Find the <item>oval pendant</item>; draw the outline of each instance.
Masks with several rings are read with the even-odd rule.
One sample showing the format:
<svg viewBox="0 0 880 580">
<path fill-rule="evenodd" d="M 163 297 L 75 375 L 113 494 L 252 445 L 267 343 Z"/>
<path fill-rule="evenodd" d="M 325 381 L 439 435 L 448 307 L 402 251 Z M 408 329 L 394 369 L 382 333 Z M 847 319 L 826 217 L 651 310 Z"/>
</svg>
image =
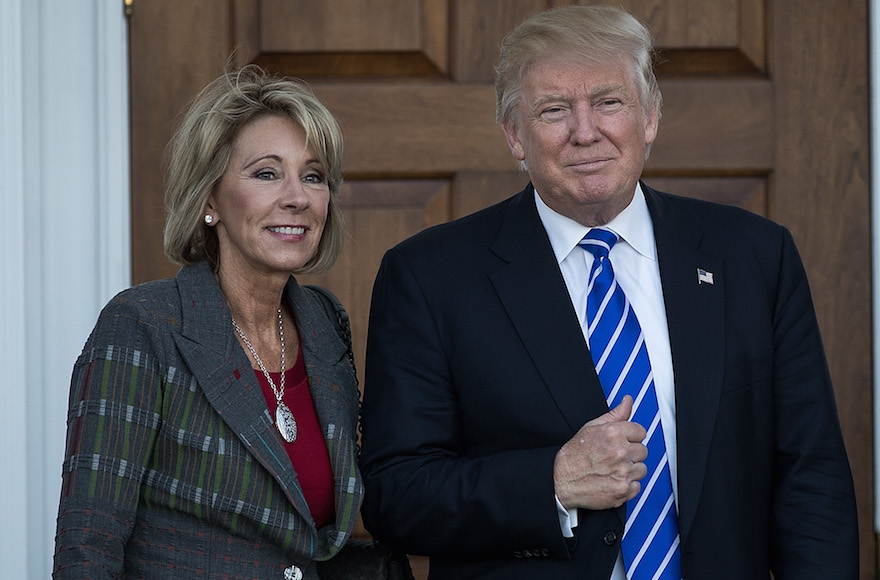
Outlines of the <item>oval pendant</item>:
<svg viewBox="0 0 880 580">
<path fill-rule="evenodd" d="M 278 402 L 275 414 L 275 418 L 276 426 L 283 439 L 290 444 L 295 441 L 297 436 L 297 426 L 293 415 L 288 407 L 282 402 Z"/>
</svg>

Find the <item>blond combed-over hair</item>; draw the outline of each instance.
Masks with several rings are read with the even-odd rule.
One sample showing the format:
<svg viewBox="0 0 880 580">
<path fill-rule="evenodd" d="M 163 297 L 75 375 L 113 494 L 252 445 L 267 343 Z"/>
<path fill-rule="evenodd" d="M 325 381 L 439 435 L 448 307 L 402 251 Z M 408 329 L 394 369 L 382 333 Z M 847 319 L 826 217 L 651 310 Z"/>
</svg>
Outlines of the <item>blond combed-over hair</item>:
<svg viewBox="0 0 880 580">
<path fill-rule="evenodd" d="M 619 56 L 629 57 L 633 64 L 633 73 L 642 107 L 646 114 L 655 109 L 659 117 L 662 98 L 653 69 L 654 52 L 651 34 L 644 25 L 624 10 L 607 6 L 587 6 L 569 5 L 542 12 L 528 19 L 508 34 L 502 42 L 500 57 L 495 69 L 496 121 L 503 125 L 517 122 L 517 108 L 525 71 L 533 64 L 560 54 L 571 60 L 596 65 L 605 64 Z"/>
</svg>

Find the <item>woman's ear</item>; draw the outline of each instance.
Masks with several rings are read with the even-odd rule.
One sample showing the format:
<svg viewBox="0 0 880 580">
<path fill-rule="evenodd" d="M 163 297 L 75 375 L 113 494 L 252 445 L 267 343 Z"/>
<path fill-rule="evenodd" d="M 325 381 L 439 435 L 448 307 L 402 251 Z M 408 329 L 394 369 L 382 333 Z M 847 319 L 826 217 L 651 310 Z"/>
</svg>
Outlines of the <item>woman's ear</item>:
<svg viewBox="0 0 880 580">
<path fill-rule="evenodd" d="M 204 223 L 209 226 L 212 226 L 216 224 L 218 220 L 218 216 L 214 207 L 213 194 L 208 198 L 205 207 L 203 211 L 203 215 Z"/>
</svg>

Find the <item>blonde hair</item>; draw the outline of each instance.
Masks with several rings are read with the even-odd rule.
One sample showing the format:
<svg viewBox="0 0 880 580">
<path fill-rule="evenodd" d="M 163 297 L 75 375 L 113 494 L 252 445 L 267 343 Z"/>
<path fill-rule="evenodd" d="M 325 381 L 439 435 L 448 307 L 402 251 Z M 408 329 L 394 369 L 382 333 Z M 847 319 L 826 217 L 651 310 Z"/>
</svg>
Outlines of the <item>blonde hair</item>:
<svg viewBox="0 0 880 580">
<path fill-rule="evenodd" d="M 234 141 L 243 127 L 256 119 L 269 115 L 286 115 L 305 130 L 307 144 L 312 148 L 326 171 L 330 194 L 327 220 L 315 256 L 296 273 L 305 274 L 325 271 L 334 264 L 342 249 L 344 234 L 343 216 L 338 199 L 342 184 L 342 134 L 338 123 L 305 82 L 297 79 L 272 76 L 256 65 L 248 65 L 242 69 L 224 74 L 207 85 L 187 108 L 181 124 L 169 143 L 167 178 L 165 192 L 166 218 L 164 237 L 164 252 L 170 260 L 180 265 L 190 265 L 206 259 L 216 268 L 220 265 L 219 246 L 215 230 L 204 225 L 203 215 L 207 201 L 226 170 Z"/>
<path fill-rule="evenodd" d="M 631 58 L 634 64 L 633 73 L 642 107 L 646 114 L 656 109 L 658 116 L 662 98 L 653 70 L 654 51 L 651 36 L 646 27 L 630 14 L 620 9 L 607 6 L 581 6 L 571 5 L 548 10 L 532 17 L 510 32 L 502 41 L 499 61 L 496 67 L 495 87 L 496 95 L 496 121 L 501 124 L 514 122 L 524 74 L 531 64 L 559 53 L 590 64 L 601 64 L 621 55 Z"/>
</svg>

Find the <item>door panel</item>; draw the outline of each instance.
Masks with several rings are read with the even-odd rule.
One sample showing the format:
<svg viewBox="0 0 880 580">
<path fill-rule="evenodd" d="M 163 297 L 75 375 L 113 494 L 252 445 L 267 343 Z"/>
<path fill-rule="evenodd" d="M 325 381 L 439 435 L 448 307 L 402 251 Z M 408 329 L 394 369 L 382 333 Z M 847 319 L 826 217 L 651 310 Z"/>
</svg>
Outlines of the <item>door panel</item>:
<svg viewBox="0 0 880 580">
<path fill-rule="evenodd" d="M 446 75 L 448 71 L 448 7 L 445 2 L 422 0 L 403 2 L 399 0 L 376 0 L 366 3 L 359 0 L 335 0 L 331 2 L 318 2 L 314 0 L 234 0 L 233 5 L 235 11 L 234 44 L 247 50 L 239 64 L 250 61 L 288 71 L 297 70 L 297 76 L 320 76 L 325 77 L 386 75 L 402 77 Z"/>
<path fill-rule="evenodd" d="M 370 290 L 381 256 L 390 246 L 425 227 L 471 213 L 518 192 L 528 180 L 519 171 L 494 120 L 493 66 L 502 36 L 527 16 L 566 0 L 252 0 L 137 0 L 131 20 L 132 201 L 133 277 L 137 282 L 173 275 L 176 269 L 162 257 L 162 154 L 180 110 L 204 84 L 228 67 L 254 61 L 275 71 L 306 78 L 340 121 L 345 137 L 345 182 L 342 197 L 350 237 L 341 260 L 329 273 L 301 280 L 323 284 L 335 291 L 351 312 L 356 358 L 362 368 Z M 623 6 L 650 24 L 661 57 L 656 69 L 665 100 L 660 130 L 643 177 L 660 190 L 741 206 L 786 225 L 795 236 L 807 269 L 825 342 L 859 500 L 863 578 L 874 578 L 872 405 L 867 50 L 867 0 L 808 2 L 797 0 L 612 0 L 603 3 Z M 425 574 L 425 560 L 414 561 L 422 578 Z"/>
</svg>

